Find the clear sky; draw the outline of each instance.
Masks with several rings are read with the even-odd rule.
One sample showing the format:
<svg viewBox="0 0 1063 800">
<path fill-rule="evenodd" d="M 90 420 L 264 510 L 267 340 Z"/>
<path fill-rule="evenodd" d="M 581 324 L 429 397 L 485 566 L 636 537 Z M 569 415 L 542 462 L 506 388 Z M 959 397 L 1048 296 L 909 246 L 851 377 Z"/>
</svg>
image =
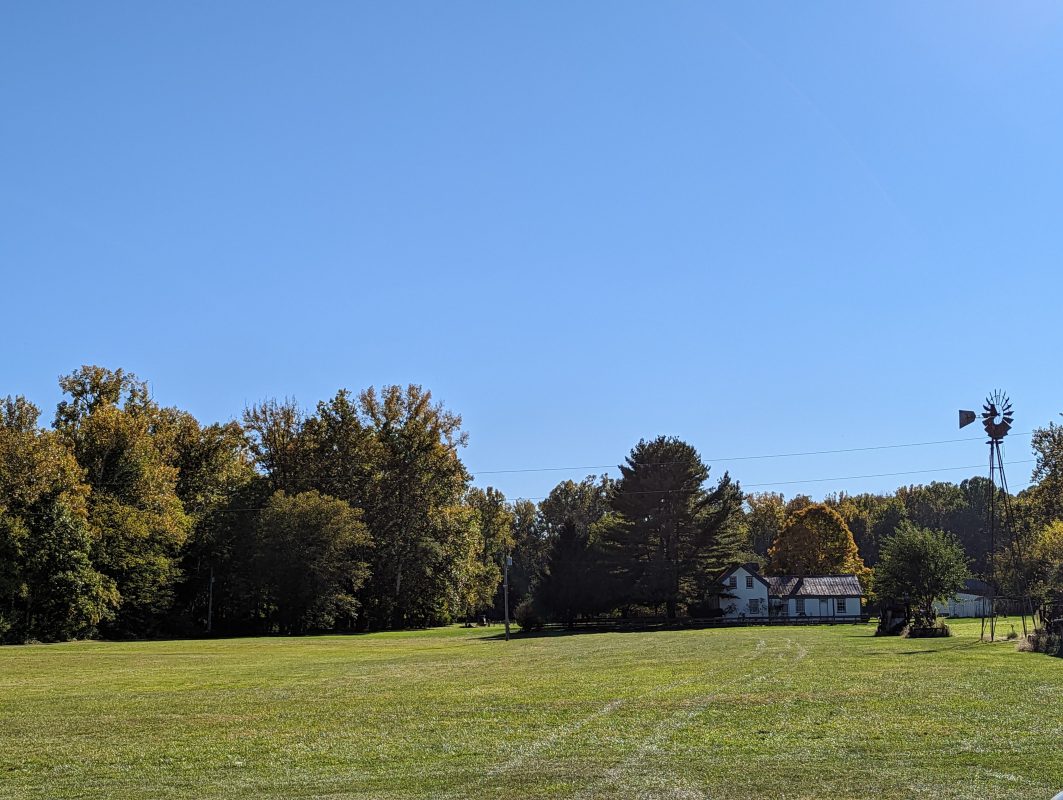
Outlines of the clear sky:
<svg viewBox="0 0 1063 800">
<path fill-rule="evenodd" d="M 781 482 L 975 465 L 988 459 L 980 439 L 920 447 L 737 461 L 726 458 L 978 437 L 976 428 L 957 431 L 956 409 L 977 407 L 988 390 L 1003 386 L 1015 401 L 1017 433 L 1051 422 L 1063 408 L 1060 322 L 1063 201 L 1063 5 L 1058 3 L 348 2 L 7 3 L 0 12 L 0 280 L 3 321 L 0 394 L 24 393 L 52 414 L 58 376 L 86 362 L 126 368 L 149 380 L 158 401 L 186 408 L 205 422 L 235 418 L 250 401 L 290 395 L 309 407 L 343 387 L 416 382 L 463 416 L 471 441 L 463 457 L 473 471 L 617 464 L 640 437 L 679 435 L 748 487 L 809 492 L 891 490 L 901 483 L 963 478 L 979 469 L 798 484 Z M 539 497 L 577 470 L 476 475 L 511 496 Z M 1011 438 L 1007 459 L 1029 460 L 1028 437 Z M 1008 470 L 1013 488 L 1028 482 L 1029 463 Z"/>
</svg>

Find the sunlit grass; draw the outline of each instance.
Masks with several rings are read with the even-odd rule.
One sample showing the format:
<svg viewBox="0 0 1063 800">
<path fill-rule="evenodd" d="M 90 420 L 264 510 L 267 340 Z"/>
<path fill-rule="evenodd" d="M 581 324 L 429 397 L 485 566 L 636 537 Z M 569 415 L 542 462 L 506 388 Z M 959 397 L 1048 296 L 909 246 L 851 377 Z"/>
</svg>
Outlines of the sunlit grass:
<svg viewBox="0 0 1063 800">
<path fill-rule="evenodd" d="M 558 635 L 500 641 L 500 629 L 451 629 L 361 636 L 128 643 L 90 642 L 0 649 L 0 798 L 586 797 L 627 798 L 769 797 L 774 798 L 1049 798 L 1063 787 L 1063 659 L 1015 652 L 1014 643 L 982 644 L 977 621 L 957 623 L 949 640 L 876 639 L 870 626 L 743 628 L 697 631 Z"/>
</svg>

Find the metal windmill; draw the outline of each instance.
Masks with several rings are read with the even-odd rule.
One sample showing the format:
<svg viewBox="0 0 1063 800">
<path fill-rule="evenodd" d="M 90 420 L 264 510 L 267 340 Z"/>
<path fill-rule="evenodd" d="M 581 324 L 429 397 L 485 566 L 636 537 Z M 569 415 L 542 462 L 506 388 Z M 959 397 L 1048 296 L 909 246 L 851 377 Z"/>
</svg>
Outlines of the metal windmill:
<svg viewBox="0 0 1063 800">
<path fill-rule="evenodd" d="M 990 449 L 989 464 L 990 492 L 987 510 L 987 530 L 989 541 L 987 583 L 990 587 L 991 596 L 983 606 L 982 631 L 983 637 L 988 623 L 991 642 L 995 637 L 995 620 L 999 598 L 999 584 L 996 569 L 996 559 L 998 539 L 1007 546 L 1018 567 L 1017 542 L 1014 535 L 1010 493 L 1004 468 L 1002 448 L 1003 440 L 1011 429 L 1014 418 L 1011 402 L 1005 393 L 998 389 L 987 395 L 981 416 Z M 960 410 L 959 415 L 959 425 L 961 429 L 976 420 L 978 416 L 974 411 Z M 1020 606 L 1024 631 L 1026 627 L 1026 612 L 1029 601 L 1028 596 Z"/>
</svg>

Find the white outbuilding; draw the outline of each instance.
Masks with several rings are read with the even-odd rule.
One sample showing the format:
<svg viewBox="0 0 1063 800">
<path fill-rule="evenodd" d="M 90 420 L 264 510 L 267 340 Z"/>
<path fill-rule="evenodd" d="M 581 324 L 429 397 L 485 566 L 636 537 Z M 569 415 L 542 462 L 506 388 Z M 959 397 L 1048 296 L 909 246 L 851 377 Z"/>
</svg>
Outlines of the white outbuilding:
<svg viewBox="0 0 1063 800">
<path fill-rule="evenodd" d="M 957 593 L 946 602 L 936 602 L 934 607 L 937 615 L 959 618 L 988 616 L 991 612 L 993 592 L 991 586 L 984 581 L 977 579 L 968 579 L 963 590 Z"/>
</svg>

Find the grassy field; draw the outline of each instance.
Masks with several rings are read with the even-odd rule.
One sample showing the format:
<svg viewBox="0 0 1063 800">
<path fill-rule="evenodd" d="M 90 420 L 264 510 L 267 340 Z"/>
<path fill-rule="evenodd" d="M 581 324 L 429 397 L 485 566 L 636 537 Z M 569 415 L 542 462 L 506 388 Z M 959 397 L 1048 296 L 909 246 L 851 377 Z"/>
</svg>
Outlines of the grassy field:
<svg viewBox="0 0 1063 800">
<path fill-rule="evenodd" d="M 958 624 L 958 636 L 943 640 L 875 639 L 869 626 L 751 628 L 669 632 L 560 635 L 499 641 L 497 628 L 291 639 L 278 638 L 134 643 L 87 643 L 0 648 L 0 798 L 480 798 L 582 797 L 587 798 L 1049 798 L 1063 787 L 1063 659 L 1016 653 L 1012 643 L 981 644 L 977 621 Z"/>
</svg>

